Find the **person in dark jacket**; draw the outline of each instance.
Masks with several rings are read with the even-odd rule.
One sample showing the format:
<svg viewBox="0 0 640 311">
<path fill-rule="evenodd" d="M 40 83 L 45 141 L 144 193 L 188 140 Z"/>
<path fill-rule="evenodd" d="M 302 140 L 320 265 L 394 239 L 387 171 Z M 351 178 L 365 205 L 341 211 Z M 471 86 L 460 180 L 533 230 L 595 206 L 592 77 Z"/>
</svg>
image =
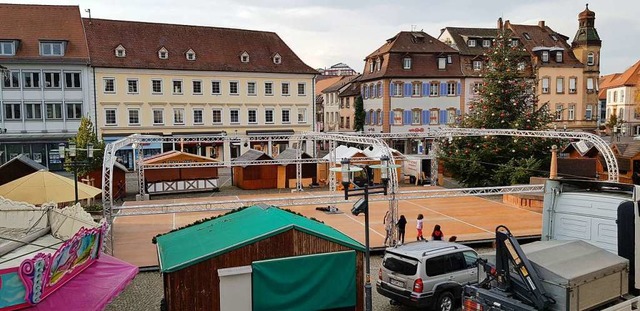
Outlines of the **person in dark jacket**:
<svg viewBox="0 0 640 311">
<path fill-rule="evenodd" d="M 443 236 L 444 236 L 442 231 L 440 225 L 436 224 L 434 227 L 434 229 L 431 236 L 432 238 L 432 240 L 443 240 Z"/>
<path fill-rule="evenodd" d="M 407 221 L 404 215 L 401 215 L 397 223 L 398 231 L 398 241 L 402 244 L 404 244 L 405 232 Z"/>
</svg>

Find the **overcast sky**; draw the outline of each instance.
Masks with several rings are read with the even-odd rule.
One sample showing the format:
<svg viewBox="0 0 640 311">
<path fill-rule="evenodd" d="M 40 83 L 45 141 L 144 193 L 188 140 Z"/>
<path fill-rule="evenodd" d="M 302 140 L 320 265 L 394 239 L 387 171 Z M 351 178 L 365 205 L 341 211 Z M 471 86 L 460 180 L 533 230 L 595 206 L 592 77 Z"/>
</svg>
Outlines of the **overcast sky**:
<svg viewBox="0 0 640 311">
<path fill-rule="evenodd" d="M 403 1 L 357 0 L 146 0 L 71 0 L 7 1 L 12 3 L 67 4 L 80 5 L 82 16 L 87 17 L 86 9 L 91 9 L 92 18 L 101 18 L 184 24 L 272 31 L 278 33 L 302 60 L 314 68 L 328 67 L 342 61 L 360 73 L 364 66 L 363 58 L 400 31 L 409 31 L 413 26 L 437 38 L 441 28 L 449 26 L 468 27 L 495 27 L 498 16 L 519 24 L 534 24 L 543 19 L 552 29 L 573 39 L 578 27 L 577 14 L 585 9 L 585 1 L 557 0 L 516 1 L 510 0 Z M 601 54 L 601 75 L 623 71 L 640 59 L 640 42 L 637 38 L 640 31 L 640 19 L 636 16 L 640 10 L 640 0 L 591 1 L 590 9 L 596 13 L 596 27 L 603 42 Z"/>
</svg>

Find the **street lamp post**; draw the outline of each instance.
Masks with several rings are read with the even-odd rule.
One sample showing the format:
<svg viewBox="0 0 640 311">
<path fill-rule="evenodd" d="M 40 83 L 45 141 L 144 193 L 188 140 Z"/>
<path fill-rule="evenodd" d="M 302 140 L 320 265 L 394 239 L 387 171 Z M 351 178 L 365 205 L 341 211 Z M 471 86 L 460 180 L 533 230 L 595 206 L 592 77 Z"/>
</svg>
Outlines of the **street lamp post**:
<svg viewBox="0 0 640 311">
<path fill-rule="evenodd" d="M 369 186 L 370 177 L 366 169 L 364 170 L 366 179 L 364 187 L 356 189 L 350 191 L 349 187 L 351 184 L 350 176 L 352 172 L 362 171 L 364 168 L 351 166 L 349 159 L 341 159 L 341 168 L 332 168 L 331 170 L 335 172 L 341 172 L 342 178 L 342 183 L 344 190 L 345 200 L 354 196 L 362 196 L 362 198 L 355 203 L 351 211 L 353 215 L 357 216 L 363 212 L 365 216 L 365 283 L 364 287 L 365 291 L 365 311 L 372 311 L 372 288 L 370 274 L 370 258 L 369 219 L 369 194 L 382 194 L 387 195 L 387 190 L 389 179 L 389 168 L 399 167 L 396 165 L 389 165 L 389 157 L 383 155 L 380 159 L 381 164 L 369 166 L 372 168 L 377 168 L 381 169 L 381 175 L 382 185 Z"/>
<path fill-rule="evenodd" d="M 75 204 L 79 203 L 78 202 L 78 175 L 77 177 L 79 167 L 85 167 L 90 165 L 89 159 L 92 159 L 94 150 L 93 148 L 93 144 L 89 143 L 86 149 L 77 148 L 75 143 L 69 143 L 69 147 L 67 149 L 64 143 L 60 143 L 58 151 L 60 159 L 64 162 L 66 155 L 68 155 L 70 160 L 69 164 L 63 164 L 73 168 L 74 178 Z M 83 161 L 76 161 L 77 150 L 86 150 L 87 154 L 87 160 Z"/>
</svg>

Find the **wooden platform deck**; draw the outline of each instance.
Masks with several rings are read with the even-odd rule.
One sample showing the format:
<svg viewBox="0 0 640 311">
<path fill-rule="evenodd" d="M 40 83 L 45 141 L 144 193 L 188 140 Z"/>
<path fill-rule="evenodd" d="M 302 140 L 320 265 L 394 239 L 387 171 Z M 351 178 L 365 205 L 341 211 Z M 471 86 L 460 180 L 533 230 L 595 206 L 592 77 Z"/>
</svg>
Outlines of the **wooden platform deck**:
<svg viewBox="0 0 640 311">
<path fill-rule="evenodd" d="M 421 199 L 415 200 L 399 201 L 399 215 L 405 215 L 407 222 L 405 244 L 416 240 L 416 217 L 421 212 L 424 216 L 424 236 L 429 236 L 435 224 L 440 224 L 446 239 L 455 234 L 459 241 L 491 240 L 497 225 L 506 225 L 516 237 L 521 237 L 541 235 L 542 215 L 536 212 L 512 206 L 480 197 L 468 197 Z M 200 219 L 224 213 L 220 212 L 178 213 L 161 215 L 116 217 L 113 222 L 114 254 L 118 258 L 141 267 L 158 265 L 156 247 L 151 241 L 154 236 L 194 222 Z M 364 215 L 354 216 L 350 213 L 352 203 L 336 205 L 343 214 L 329 214 L 316 210 L 317 205 L 286 207 L 309 217 L 314 217 L 348 235 L 364 244 Z M 383 219 L 388 207 L 388 202 L 370 202 L 370 244 L 373 249 L 383 247 L 385 232 Z M 242 197 L 258 198 L 309 195 L 304 193 L 247 195 Z M 147 202 L 155 204 L 174 202 L 203 201 L 203 198 L 193 199 L 174 199 L 169 201 L 155 200 Z M 224 200 L 238 198 L 234 196 L 217 196 L 206 199 L 215 200 Z"/>
</svg>

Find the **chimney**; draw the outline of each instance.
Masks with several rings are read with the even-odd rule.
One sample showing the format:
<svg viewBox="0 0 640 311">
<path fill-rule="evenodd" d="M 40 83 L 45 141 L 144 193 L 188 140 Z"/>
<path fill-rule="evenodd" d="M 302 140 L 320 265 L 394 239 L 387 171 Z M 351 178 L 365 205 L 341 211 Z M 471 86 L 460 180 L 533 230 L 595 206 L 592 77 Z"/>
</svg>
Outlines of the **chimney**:
<svg viewBox="0 0 640 311">
<path fill-rule="evenodd" d="M 557 155 L 558 147 L 555 145 L 552 146 L 551 165 L 550 170 L 550 174 L 549 178 L 552 179 L 557 179 Z"/>
<path fill-rule="evenodd" d="M 546 21 L 542 20 L 538 22 L 538 26 L 541 28 L 545 28 L 545 22 Z"/>
<path fill-rule="evenodd" d="M 499 30 L 503 29 L 503 21 L 501 16 L 499 19 L 498 17 L 497 23 L 497 27 Z"/>
</svg>

